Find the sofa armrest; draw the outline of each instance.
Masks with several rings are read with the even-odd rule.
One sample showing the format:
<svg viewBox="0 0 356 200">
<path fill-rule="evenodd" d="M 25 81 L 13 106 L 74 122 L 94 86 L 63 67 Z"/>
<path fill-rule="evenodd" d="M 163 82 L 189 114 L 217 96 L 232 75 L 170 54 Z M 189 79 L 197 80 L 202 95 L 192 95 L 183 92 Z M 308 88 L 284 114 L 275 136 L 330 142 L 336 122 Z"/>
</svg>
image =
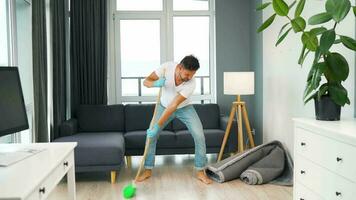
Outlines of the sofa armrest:
<svg viewBox="0 0 356 200">
<path fill-rule="evenodd" d="M 231 125 L 229 137 L 228 137 L 224 152 L 225 153 L 236 152 L 237 150 L 238 141 L 237 140 L 237 120 L 234 118 Z M 220 118 L 220 128 L 225 131 L 226 131 L 227 125 L 228 125 L 229 117 L 227 116 L 223 116 L 221 117 Z"/>
<path fill-rule="evenodd" d="M 59 131 L 60 129 L 60 135 L 61 137 L 65 136 L 69 136 L 74 134 L 77 133 L 77 129 L 78 125 L 77 119 L 73 118 L 68 120 L 67 120 L 63 122 L 60 126 Z"/>
</svg>

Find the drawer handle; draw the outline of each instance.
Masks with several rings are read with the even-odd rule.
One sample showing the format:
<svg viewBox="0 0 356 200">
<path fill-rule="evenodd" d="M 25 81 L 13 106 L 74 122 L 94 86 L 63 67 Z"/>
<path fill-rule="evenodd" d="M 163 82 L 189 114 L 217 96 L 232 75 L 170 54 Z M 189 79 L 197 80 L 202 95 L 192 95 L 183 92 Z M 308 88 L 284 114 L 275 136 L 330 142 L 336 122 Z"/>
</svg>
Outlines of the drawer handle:
<svg viewBox="0 0 356 200">
<path fill-rule="evenodd" d="M 336 158 L 337 162 L 343 161 L 342 160 L 342 158 L 338 157 Z"/>
<path fill-rule="evenodd" d="M 306 143 L 305 142 L 301 142 L 301 146 L 306 146 Z"/>
<path fill-rule="evenodd" d="M 67 161 L 63 163 L 64 166 L 68 166 L 68 161 Z"/>
<path fill-rule="evenodd" d="M 45 187 L 43 187 L 39 189 L 39 193 L 41 193 L 45 194 Z"/>
<path fill-rule="evenodd" d="M 306 172 L 303 170 L 300 171 L 301 174 L 305 174 Z"/>
<path fill-rule="evenodd" d="M 306 200 L 304 198 L 300 198 L 300 200 Z"/>
<path fill-rule="evenodd" d="M 336 192 L 336 194 L 335 192 L 336 196 L 341 196 L 341 192 Z"/>
</svg>

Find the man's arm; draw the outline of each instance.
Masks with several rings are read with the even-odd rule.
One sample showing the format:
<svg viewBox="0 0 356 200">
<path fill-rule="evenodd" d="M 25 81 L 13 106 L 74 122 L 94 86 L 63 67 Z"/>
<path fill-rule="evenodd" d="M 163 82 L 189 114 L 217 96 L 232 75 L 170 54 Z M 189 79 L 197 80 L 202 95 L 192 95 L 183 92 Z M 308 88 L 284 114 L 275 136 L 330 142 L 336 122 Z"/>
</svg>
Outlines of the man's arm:
<svg viewBox="0 0 356 200">
<path fill-rule="evenodd" d="M 154 81 L 158 80 L 159 78 L 155 72 L 153 72 L 147 77 L 146 77 L 143 83 L 143 85 L 149 88 L 151 88 L 153 85 Z"/>
<path fill-rule="evenodd" d="M 168 106 L 164 111 L 159 120 L 158 119 L 158 124 L 161 128 L 163 125 L 168 119 L 176 110 L 179 104 L 180 104 L 187 99 L 183 96 L 179 94 L 178 94 Z"/>
<path fill-rule="evenodd" d="M 179 93 L 167 107 L 162 114 L 158 121 L 151 127 L 147 131 L 147 136 L 150 138 L 154 137 L 158 133 L 161 128 L 163 129 L 163 125 L 168 119 L 172 114 L 174 112 L 175 112 L 179 104 L 181 104 L 186 98 L 180 94 Z"/>
</svg>

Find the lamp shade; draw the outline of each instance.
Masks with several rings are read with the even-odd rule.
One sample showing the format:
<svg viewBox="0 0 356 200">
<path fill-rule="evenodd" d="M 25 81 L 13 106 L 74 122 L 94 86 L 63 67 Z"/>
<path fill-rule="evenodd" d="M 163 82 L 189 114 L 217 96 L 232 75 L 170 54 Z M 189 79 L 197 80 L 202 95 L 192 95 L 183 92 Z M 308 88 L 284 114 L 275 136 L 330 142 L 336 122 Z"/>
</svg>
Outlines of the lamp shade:
<svg viewBox="0 0 356 200">
<path fill-rule="evenodd" d="M 224 94 L 229 95 L 249 95 L 254 94 L 254 72 L 224 72 Z"/>
</svg>

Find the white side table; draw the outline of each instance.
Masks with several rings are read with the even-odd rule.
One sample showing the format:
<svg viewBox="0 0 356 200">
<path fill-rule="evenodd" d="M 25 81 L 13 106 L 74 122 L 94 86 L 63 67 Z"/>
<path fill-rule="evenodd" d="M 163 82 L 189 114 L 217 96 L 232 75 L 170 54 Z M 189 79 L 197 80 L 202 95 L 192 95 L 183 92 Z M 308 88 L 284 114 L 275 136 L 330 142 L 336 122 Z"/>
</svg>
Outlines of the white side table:
<svg viewBox="0 0 356 200">
<path fill-rule="evenodd" d="M 63 177 L 67 174 L 68 194 L 69 200 L 76 200 L 75 178 L 74 149 L 78 144 L 75 142 L 66 142 L 64 143 L 48 143 L 18 144 L 1 144 L 0 148 L 8 148 L 13 149 L 26 147 L 31 148 L 44 148 L 45 150 L 18 162 L 6 167 L 0 167 L 0 199 L 26 199 L 33 200 L 46 199 L 50 193 L 56 186 Z"/>
</svg>

